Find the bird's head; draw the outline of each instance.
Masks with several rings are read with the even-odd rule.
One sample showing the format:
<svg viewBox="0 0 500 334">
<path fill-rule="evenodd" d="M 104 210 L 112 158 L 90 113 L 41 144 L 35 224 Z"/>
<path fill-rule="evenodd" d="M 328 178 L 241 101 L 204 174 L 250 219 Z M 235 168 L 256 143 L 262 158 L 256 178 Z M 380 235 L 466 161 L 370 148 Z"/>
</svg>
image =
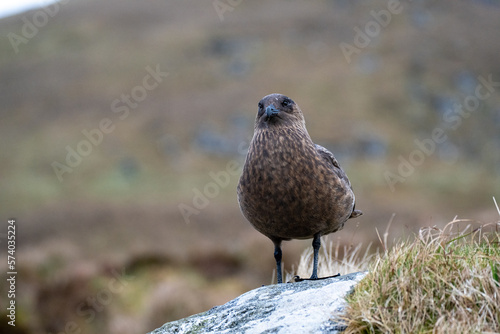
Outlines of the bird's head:
<svg viewBox="0 0 500 334">
<path fill-rule="evenodd" d="M 298 106 L 293 100 L 286 96 L 281 94 L 270 94 L 261 99 L 258 104 L 258 111 L 256 121 L 256 128 L 264 127 L 285 126 L 305 127 L 305 121 L 302 112 Z"/>
</svg>

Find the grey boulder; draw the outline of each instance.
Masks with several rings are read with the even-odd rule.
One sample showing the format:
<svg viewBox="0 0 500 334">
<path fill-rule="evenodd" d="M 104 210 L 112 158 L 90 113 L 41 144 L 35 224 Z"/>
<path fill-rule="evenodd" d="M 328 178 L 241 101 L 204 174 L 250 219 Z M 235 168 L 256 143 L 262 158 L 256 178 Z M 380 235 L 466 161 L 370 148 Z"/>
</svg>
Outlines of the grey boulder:
<svg viewBox="0 0 500 334">
<path fill-rule="evenodd" d="M 161 327 L 149 333 L 151 334 L 192 333 L 341 333 L 346 327 L 338 316 L 342 314 L 346 304 L 345 297 L 366 274 L 366 272 L 359 272 L 337 277 L 317 280 L 265 286 L 252 290 L 221 306 L 217 306 L 205 312 L 165 324 Z"/>
</svg>

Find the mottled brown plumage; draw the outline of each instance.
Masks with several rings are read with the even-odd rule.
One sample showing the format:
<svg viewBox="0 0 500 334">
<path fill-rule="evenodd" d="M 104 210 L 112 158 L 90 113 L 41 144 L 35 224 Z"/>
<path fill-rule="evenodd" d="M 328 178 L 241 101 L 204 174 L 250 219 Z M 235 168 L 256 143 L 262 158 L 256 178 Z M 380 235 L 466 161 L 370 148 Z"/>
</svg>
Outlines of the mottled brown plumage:
<svg viewBox="0 0 500 334">
<path fill-rule="evenodd" d="M 238 186 L 238 199 L 241 210 L 246 219 L 260 232 L 270 238 L 274 242 L 278 274 L 278 283 L 282 283 L 281 270 L 281 240 L 313 238 L 314 260 L 312 279 L 317 279 L 317 260 L 321 236 L 341 230 L 347 219 L 356 217 L 362 214 L 360 210 L 355 210 L 355 197 L 348 179 L 331 152 L 321 146 L 314 144 L 306 130 L 304 117 L 298 105 L 292 99 L 280 94 L 272 94 L 263 98 L 260 102 L 254 130 L 254 135 L 250 145 L 241 177 Z"/>
</svg>

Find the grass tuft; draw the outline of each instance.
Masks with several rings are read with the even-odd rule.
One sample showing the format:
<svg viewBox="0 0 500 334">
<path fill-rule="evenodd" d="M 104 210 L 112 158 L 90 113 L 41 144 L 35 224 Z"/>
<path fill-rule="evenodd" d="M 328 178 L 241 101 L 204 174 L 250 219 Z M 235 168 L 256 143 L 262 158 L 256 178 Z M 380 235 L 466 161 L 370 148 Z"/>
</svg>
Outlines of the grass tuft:
<svg viewBox="0 0 500 334">
<path fill-rule="evenodd" d="M 346 333 L 476 333 L 481 332 L 500 333 L 500 285 L 499 281 L 500 261 L 500 236 L 497 223 L 494 230 L 485 225 L 473 230 L 470 225 L 461 230 L 459 225 L 464 220 L 453 220 L 441 230 L 435 227 L 422 229 L 413 241 L 401 241 L 383 253 L 375 256 L 369 269 L 369 273 L 357 286 L 353 294 L 348 297 L 349 304 L 346 314 L 347 328 Z"/>
</svg>

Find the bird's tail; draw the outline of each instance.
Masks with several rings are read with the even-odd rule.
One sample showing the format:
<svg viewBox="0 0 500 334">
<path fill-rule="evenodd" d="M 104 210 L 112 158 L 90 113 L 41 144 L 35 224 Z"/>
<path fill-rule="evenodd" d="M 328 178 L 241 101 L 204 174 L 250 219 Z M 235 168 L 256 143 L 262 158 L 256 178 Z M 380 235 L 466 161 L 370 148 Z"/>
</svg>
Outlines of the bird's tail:
<svg viewBox="0 0 500 334">
<path fill-rule="evenodd" d="M 364 213 L 362 211 L 358 210 L 353 210 L 349 218 L 347 219 L 355 218 L 360 216 Z"/>
</svg>

